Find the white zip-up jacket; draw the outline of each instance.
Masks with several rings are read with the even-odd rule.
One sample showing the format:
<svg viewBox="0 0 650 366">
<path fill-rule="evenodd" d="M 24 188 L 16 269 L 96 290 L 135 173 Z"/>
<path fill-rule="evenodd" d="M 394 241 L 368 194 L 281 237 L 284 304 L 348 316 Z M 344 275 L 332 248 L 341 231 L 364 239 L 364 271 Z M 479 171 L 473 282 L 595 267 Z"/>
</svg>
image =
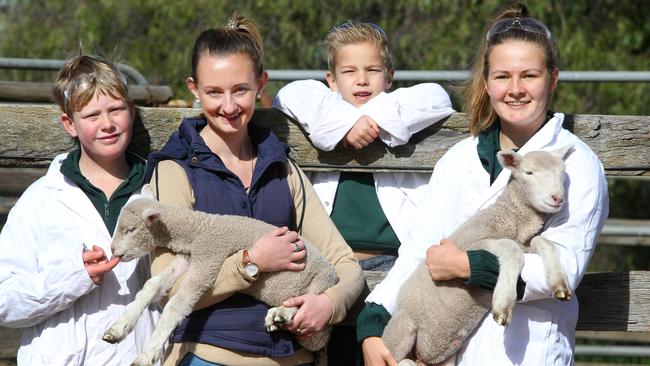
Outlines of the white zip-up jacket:
<svg viewBox="0 0 650 366">
<path fill-rule="evenodd" d="M 512 322 L 507 328 L 497 325 L 489 314 L 462 348 L 457 361 L 457 365 L 559 365 L 573 365 L 573 350 L 575 342 L 575 327 L 578 316 L 578 304 L 575 291 L 583 276 L 595 247 L 597 238 L 608 215 L 608 198 L 607 183 L 601 163 L 589 147 L 562 126 L 564 115 L 557 112 L 518 152 L 522 154 L 535 150 L 549 150 L 572 143 L 575 149 L 565 161 L 568 179 L 565 180 L 566 200 L 563 209 L 549 218 L 541 235 L 555 243 L 564 270 L 574 292 L 571 300 L 566 302 L 554 299 L 547 284 L 541 258 L 536 254 L 526 254 L 521 276 L 526 283 L 524 298 L 514 307 Z M 504 169 L 490 187 L 490 176 L 482 166 L 477 153 L 478 138 L 470 137 L 454 145 L 437 163 L 427 189 L 427 197 L 413 229 L 415 241 L 401 245 L 397 262 L 381 283 L 376 286 L 365 301 L 383 305 L 390 313 L 394 312 L 397 293 L 402 284 L 425 257 L 427 248 L 445 238 L 474 213 L 492 203 L 503 190 L 510 176 L 510 170 Z"/>
<path fill-rule="evenodd" d="M 389 93 L 382 92 L 358 108 L 342 99 L 341 94 L 331 90 L 322 82 L 315 80 L 300 80 L 287 84 L 277 94 L 272 106 L 281 110 L 300 123 L 315 146 L 323 151 L 332 151 L 362 116 L 366 115 L 374 120 L 380 127 L 379 137 L 389 148 L 407 143 L 412 135 L 454 113 L 448 94 L 440 85 L 433 83 L 425 83 L 406 88 L 400 88 Z M 422 202 L 425 186 L 430 177 L 430 173 L 373 173 L 377 197 L 384 213 L 401 243 L 410 241 L 409 225 L 417 211 L 417 205 Z M 331 214 L 340 176 L 340 172 L 317 172 L 309 175 L 310 181 L 328 213 Z"/>
<path fill-rule="evenodd" d="M 18 365 L 127 365 L 132 362 L 148 340 L 158 316 L 158 309 L 145 310 L 130 335 L 119 344 L 109 344 L 101 339 L 104 332 L 123 312 L 150 275 L 148 258 L 119 263 L 110 273 L 105 274 L 103 284 L 96 287 L 89 277 L 82 260 L 84 244 L 90 249 L 94 245 L 101 247 L 109 258 L 111 237 L 100 215 L 82 190 L 60 173 L 60 167 L 67 154 L 56 156 L 45 175 L 27 188 L 9 214 L 8 219 L 0 235 L 0 326 L 24 328 L 17 357 Z M 139 197 L 136 191 L 130 199 Z"/>
</svg>

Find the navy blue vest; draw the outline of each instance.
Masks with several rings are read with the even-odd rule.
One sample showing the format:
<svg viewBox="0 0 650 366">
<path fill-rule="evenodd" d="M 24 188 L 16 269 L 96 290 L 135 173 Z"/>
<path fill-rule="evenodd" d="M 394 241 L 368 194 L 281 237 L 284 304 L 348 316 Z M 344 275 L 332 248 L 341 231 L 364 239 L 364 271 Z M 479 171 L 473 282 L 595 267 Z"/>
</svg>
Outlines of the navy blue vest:
<svg viewBox="0 0 650 366">
<path fill-rule="evenodd" d="M 158 161 L 172 159 L 185 169 L 195 196 L 195 209 L 209 213 L 237 215 L 256 218 L 276 226 L 295 228 L 295 211 L 287 180 L 287 145 L 283 143 L 269 130 L 255 125 L 254 120 L 249 123 L 248 130 L 252 143 L 257 151 L 257 161 L 254 169 L 252 182 L 248 194 L 238 177 L 227 169 L 219 157 L 210 151 L 198 133 L 207 124 L 203 118 L 187 118 L 182 121 L 179 131 L 175 132 L 160 152 L 151 154 L 148 159 L 146 181 L 151 180 L 152 170 Z M 274 357 L 290 356 L 298 346 L 292 334 L 284 331 L 268 333 L 264 326 L 264 318 L 268 309 L 267 305 L 245 294 L 235 294 L 226 300 L 190 314 L 173 332 L 171 341 L 175 343 L 184 341 L 211 344 L 219 347 Z"/>
</svg>

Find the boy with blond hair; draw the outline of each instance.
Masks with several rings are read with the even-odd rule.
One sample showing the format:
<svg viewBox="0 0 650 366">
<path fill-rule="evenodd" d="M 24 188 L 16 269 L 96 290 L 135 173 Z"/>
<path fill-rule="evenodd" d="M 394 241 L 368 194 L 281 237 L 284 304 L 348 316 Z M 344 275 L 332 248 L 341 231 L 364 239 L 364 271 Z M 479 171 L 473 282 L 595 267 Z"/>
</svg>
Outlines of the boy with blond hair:
<svg viewBox="0 0 650 366">
<path fill-rule="evenodd" d="M 109 324 L 122 314 L 149 276 L 149 260 L 143 259 L 118 265 L 119 258 L 110 258 L 110 241 L 120 210 L 129 200 L 138 196 L 143 182 L 145 167 L 143 159 L 126 151 L 131 138 L 135 109 L 129 97 L 125 78 L 113 64 L 97 57 L 80 54 L 67 60 L 57 77 L 54 88 L 54 96 L 61 109 L 60 122 L 65 131 L 78 143 L 79 149 L 55 157 L 45 176 L 28 187 L 9 214 L 8 219 L 0 235 L 0 326 L 24 328 L 17 358 L 18 365 L 128 365 L 147 342 L 159 312 L 155 309 L 147 310 L 140 318 L 133 332 L 120 344 L 109 344 L 100 339 Z"/>
<path fill-rule="evenodd" d="M 363 149 L 378 138 L 390 148 L 407 143 L 413 134 L 441 120 L 454 112 L 448 95 L 439 84 L 425 83 L 388 92 L 392 84 L 394 70 L 385 32 L 376 24 L 351 20 L 334 27 L 324 40 L 328 50 L 328 71 L 326 77 L 329 89 L 321 81 L 305 80 L 292 82 L 281 89 L 274 100 L 274 106 L 299 122 L 305 129 L 314 145 L 321 150 L 330 151 L 340 144 L 348 148 Z M 364 270 L 388 271 L 396 260 L 400 245 L 410 241 L 410 223 L 414 221 L 418 203 L 422 202 L 425 187 L 429 180 L 429 173 L 393 173 L 320 172 L 311 174 L 310 179 L 318 195 L 337 227 L 352 249 Z M 330 343 L 330 349 L 357 343 L 354 334 L 336 329 Z M 330 364 L 350 364 L 359 363 L 355 352 L 330 352 Z"/>
<path fill-rule="evenodd" d="M 338 144 L 360 150 L 377 139 L 392 147 L 407 143 L 413 134 L 439 121 L 454 112 L 448 94 L 438 84 L 426 83 L 386 92 L 391 87 L 394 71 L 385 32 L 376 24 L 351 20 L 334 27 L 324 40 L 328 50 L 327 88 L 321 81 L 305 80 L 292 82 L 281 89 L 274 100 L 274 106 L 299 122 L 305 129 L 314 145 L 324 151 L 332 151 Z M 320 198 L 336 225 L 355 252 L 365 270 L 388 270 L 394 261 L 400 242 L 409 241 L 409 224 L 413 219 L 422 192 L 420 188 L 428 182 L 429 173 L 396 173 L 320 172 L 311 175 L 310 179 Z"/>
</svg>

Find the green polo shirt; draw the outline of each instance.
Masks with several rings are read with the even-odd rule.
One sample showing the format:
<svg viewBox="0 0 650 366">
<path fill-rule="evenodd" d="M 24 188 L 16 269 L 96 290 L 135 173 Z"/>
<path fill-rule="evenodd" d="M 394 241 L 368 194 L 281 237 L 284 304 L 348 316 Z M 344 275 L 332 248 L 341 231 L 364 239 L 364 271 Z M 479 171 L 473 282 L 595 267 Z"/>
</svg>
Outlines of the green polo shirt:
<svg viewBox="0 0 650 366">
<path fill-rule="evenodd" d="M 381 207 L 377 196 L 372 173 L 342 172 L 340 176 L 331 216 L 333 222 L 346 241 L 353 250 L 383 250 L 396 253 L 400 243 Z"/>
<path fill-rule="evenodd" d="M 133 192 L 137 190 L 143 185 L 145 169 L 145 161 L 141 158 L 133 154 L 127 152 L 126 156 L 127 162 L 131 168 L 128 175 L 115 191 L 110 198 L 107 198 L 103 191 L 94 186 L 81 172 L 79 166 L 79 160 L 81 155 L 81 151 L 77 149 L 69 153 L 61 166 L 60 170 L 63 175 L 77 184 L 90 200 L 101 216 L 110 234 L 112 235 L 116 225 L 119 214 L 122 208 L 126 203 Z"/>
</svg>

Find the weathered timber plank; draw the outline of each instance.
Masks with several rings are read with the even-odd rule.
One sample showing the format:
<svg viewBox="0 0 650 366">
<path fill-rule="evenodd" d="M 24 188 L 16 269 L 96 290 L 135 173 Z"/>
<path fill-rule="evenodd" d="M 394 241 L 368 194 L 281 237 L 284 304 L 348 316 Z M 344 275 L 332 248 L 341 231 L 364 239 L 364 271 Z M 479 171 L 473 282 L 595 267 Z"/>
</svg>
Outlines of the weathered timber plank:
<svg viewBox="0 0 650 366">
<path fill-rule="evenodd" d="M 468 135 L 466 116 L 460 113 L 454 114 L 443 122 L 430 127 L 415 135 L 409 144 L 393 148 L 389 148 L 377 141 L 361 151 L 343 148 L 328 152 L 319 151 L 312 146 L 301 129 L 282 114 L 272 109 L 259 109 L 255 114 L 255 120 L 272 128 L 291 148 L 291 154 L 305 170 L 320 170 L 431 171 L 438 158 L 452 145 Z M 44 167 L 52 157 L 61 152 L 70 150 L 74 145 L 58 124 L 59 111 L 55 105 L 0 105 L 0 163 L 0 167 Z M 568 115 L 565 125 L 587 143 L 601 159 L 609 175 L 638 175 L 650 170 L 647 166 L 650 161 L 650 116 Z M 141 107 L 138 111 L 132 150 L 142 154 L 159 149 L 177 127 L 183 117 L 196 115 L 199 110 L 184 108 L 151 108 Z"/>
<path fill-rule="evenodd" d="M 10 328 L 0 327 L 0 359 L 8 358 L 12 358 L 16 356 L 17 350 L 20 343 L 21 329 L 15 328 Z M 1 362 L 0 366 L 2 366 Z"/>
<path fill-rule="evenodd" d="M 632 271 L 628 273 L 605 272 L 601 273 L 589 273 L 585 275 L 577 291 L 577 296 L 580 306 L 579 318 L 576 329 L 581 330 L 604 331 L 650 331 L 650 271 Z M 385 277 L 385 272 L 365 271 L 366 282 L 370 290 Z M 356 319 L 357 314 L 355 310 L 361 308 L 358 305 L 351 311 L 346 322 L 350 324 L 351 319 Z"/>
<path fill-rule="evenodd" d="M 37 103 L 56 103 L 52 91 L 53 83 L 37 82 L 0 81 L 0 101 L 4 100 L 14 102 Z M 128 87 L 130 96 L 136 103 L 150 106 L 168 102 L 173 96 L 172 90 L 169 86 L 157 85 L 147 85 L 129 84 Z"/>
<path fill-rule="evenodd" d="M 46 169 L 34 168 L 0 168 L 0 196 L 6 196 L 10 197 L 15 196 L 20 196 L 25 189 L 33 182 L 46 173 Z"/>
<path fill-rule="evenodd" d="M 625 273 L 593 273 L 585 275 L 577 291 L 577 295 L 580 303 L 580 316 L 577 328 L 581 330 L 632 331 L 650 331 L 650 271 L 633 271 Z"/>
</svg>

